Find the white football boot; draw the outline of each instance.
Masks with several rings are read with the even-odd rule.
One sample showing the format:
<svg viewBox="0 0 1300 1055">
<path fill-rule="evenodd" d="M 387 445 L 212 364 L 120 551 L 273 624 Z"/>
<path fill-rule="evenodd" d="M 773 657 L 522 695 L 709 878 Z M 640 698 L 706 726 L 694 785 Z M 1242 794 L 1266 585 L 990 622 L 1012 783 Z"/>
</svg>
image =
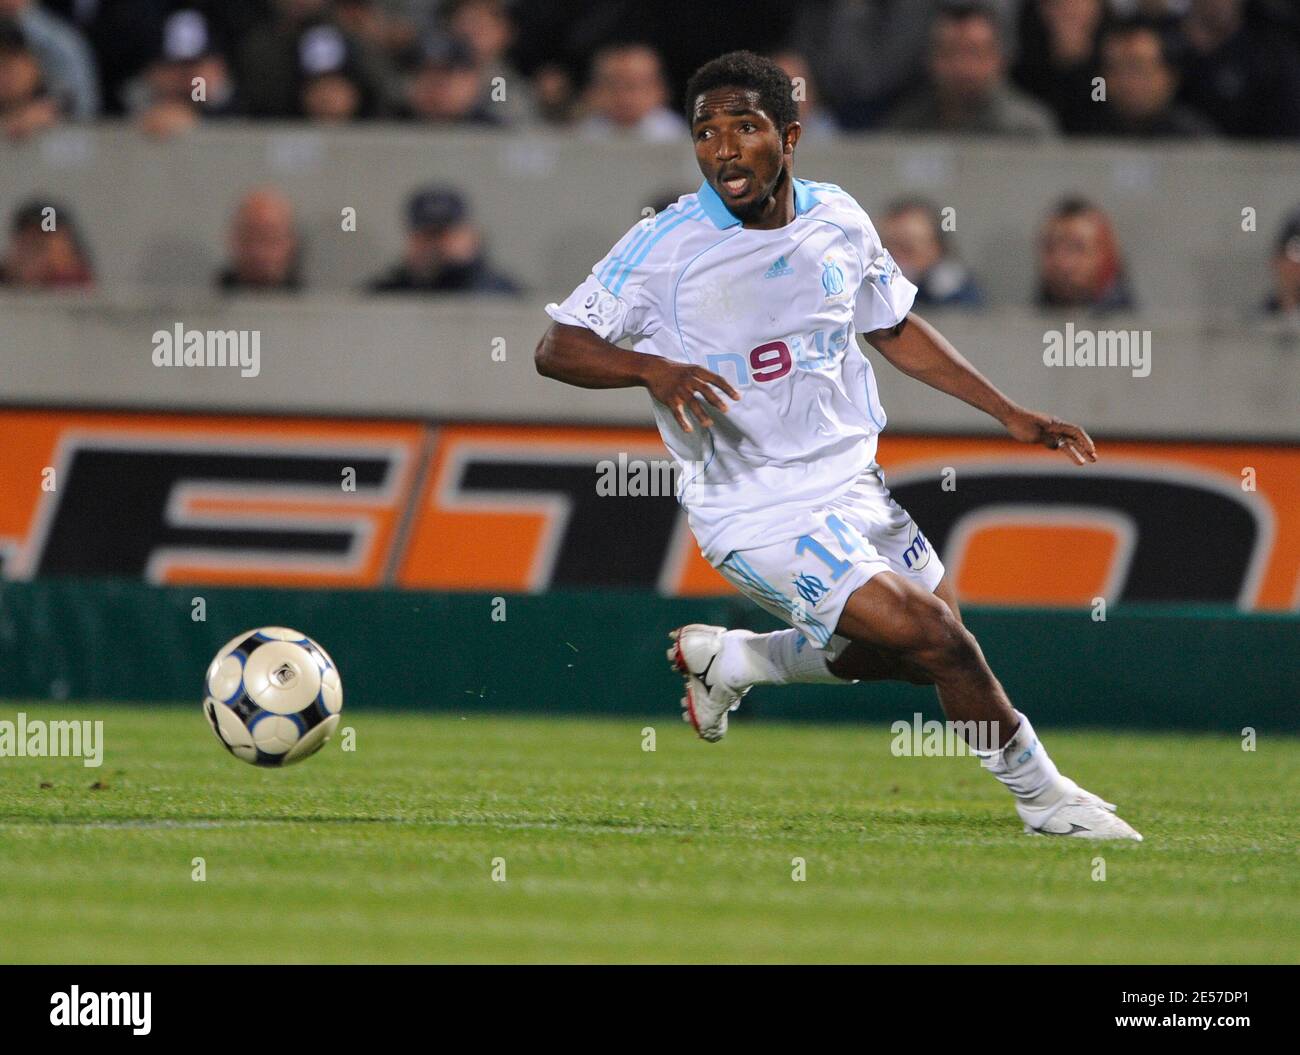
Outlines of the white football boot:
<svg viewBox="0 0 1300 1055">
<path fill-rule="evenodd" d="M 1068 786 L 1064 795 L 1052 805 L 1037 810 L 1017 801 L 1017 811 L 1024 822 L 1026 834 L 1066 836 L 1098 840 L 1126 840 L 1143 841 L 1143 836 L 1115 814 L 1116 806 L 1081 788 L 1071 780 L 1063 778 Z"/>
<path fill-rule="evenodd" d="M 671 667 L 684 676 L 685 694 L 681 700 L 683 719 L 693 725 L 700 737 L 709 742 L 719 741 L 727 732 L 728 712 L 737 708 L 748 687 L 738 692 L 722 683 L 715 673 L 711 674 L 714 663 L 721 651 L 725 627 L 689 624 L 670 631 L 668 636 L 675 642 L 666 652 Z"/>
</svg>

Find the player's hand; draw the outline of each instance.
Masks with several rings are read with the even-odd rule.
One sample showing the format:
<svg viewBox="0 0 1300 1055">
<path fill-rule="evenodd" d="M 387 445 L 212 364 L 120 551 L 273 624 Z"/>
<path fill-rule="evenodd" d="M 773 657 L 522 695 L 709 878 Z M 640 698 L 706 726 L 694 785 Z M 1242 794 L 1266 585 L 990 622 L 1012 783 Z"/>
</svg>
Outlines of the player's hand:
<svg viewBox="0 0 1300 1055">
<path fill-rule="evenodd" d="M 1027 443 L 1040 443 L 1050 449 L 1061 449 L 1079 465 L 1097 461 L 1095 444 L 1083 428 L 1055 417 L 1030 410 L 1016 410 L 1005 423 L 1008 432 L 1017 440 Z"/>
<path fill-rule="evenodd" d="M 686 433 L 694 431 L 691 415 L 704 427 L 711 427 L 714 423 L 705 404 L 710 404 L 723 414 L 729 411 L 718 390 L 736 400 L 741 396 L 726 379 L 717 374 L 698 366 L 677 363 L 660 359 L 653 363 L 646 371 L 645 386 L 653 397 L 672 411 L 678 423 Z"/>
</svg>

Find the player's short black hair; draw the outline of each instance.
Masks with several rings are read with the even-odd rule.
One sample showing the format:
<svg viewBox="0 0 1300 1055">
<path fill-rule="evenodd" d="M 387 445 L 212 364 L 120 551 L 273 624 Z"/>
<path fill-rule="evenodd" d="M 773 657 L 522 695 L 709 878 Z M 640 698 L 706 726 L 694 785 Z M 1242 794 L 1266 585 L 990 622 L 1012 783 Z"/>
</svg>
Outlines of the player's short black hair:
<svg viewBox="0 0 1300 1055">
<path fill-rule="evenodd" d="M 728 53 L 712 60 L 695 71 L 687 83 L 684 109 L 688 123 L 693 123 L 694 105 L 700 94 L 722 87 L 736 87 L 753 91 L 758 95 L 761 107 L 782 133 L 789 124 L 798 120 L 798 107 L 795 101 L 793 84 L 787 73 L 775 61 L 750 51 L 742 50 Z"/>
</svg>

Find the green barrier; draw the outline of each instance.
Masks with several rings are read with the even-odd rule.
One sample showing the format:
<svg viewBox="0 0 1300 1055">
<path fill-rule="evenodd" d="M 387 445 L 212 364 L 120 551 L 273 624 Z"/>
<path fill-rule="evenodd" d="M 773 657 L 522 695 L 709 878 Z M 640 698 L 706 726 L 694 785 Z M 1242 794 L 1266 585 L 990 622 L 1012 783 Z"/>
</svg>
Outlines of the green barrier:
<svg viewBox="0 0 1300 1055">
<path fill-rule="evenodd" d="M 0 696 L 12 699 L 200 700 L 206 665 L 219 647 L 239 632 L 262 625 L 289 625 L 318 639 L 341 667 L 347 707 L 638 715 L 658 719 L 676 717 L 681 685 L 665 666 L 666 630 L 689 621 L 769 629 L 778 624 L 742 598 L 668 599 L 651 594 L 601 590 L 506 596 L 503 605 L 488 594 L 157 587 L 133 581 L 49 579 L 0 583 Z M 1300 731 L 1300 616 L 1214 609 L 1114 606 L 1104 622 L 1094 622 L 1088 610 L 972 609 L 963 614 L 1012 698 L 1040 724 L 1166 729 Z M 759 687 L 746 697 L 741 719 L 885 720 L 941 717 L 932 689 L 904 684 L 879 683 L 850 686 Z M 193 619 L 195 598 L 203 598 L 205 620 Z"/>
</svg>

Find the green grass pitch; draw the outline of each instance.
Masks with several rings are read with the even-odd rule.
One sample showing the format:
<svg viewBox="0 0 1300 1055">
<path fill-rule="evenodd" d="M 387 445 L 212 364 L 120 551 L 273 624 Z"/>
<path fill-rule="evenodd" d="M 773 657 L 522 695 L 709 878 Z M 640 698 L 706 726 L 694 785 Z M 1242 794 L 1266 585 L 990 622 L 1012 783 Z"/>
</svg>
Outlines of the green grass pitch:
<svg viewBox="0 0 1300 1055">
<path fill-rule="evenodd" d="M 723 744 L 702 744 L 673 714 L 654 720 L 529 719 L 473 713 L 460 717 L 343 712 L 356 734 L 356 752 L 343 752 L 338 736 L 317 756 L 289 770 L 257 770 L 225 754 L 198 709 L 9 703 L 0 707 L 0 718 L 104 719 L 105 764 L 94 770 L 73 759 L 0 758 L 0 962 L 824 961 L 918 962 L 1295 962 L 1300 955 L 1299 740 L 1264 736 L 1251 754 L 1235 738 L 1040 731 L 1062 770 L 1114 802 L 1147 839 L 1141 846 L 1025 837 L 1006 794 L 968 758 L 901 758 L 891 755 L 889 726 L 736 723 Z M 657 751 L 642 750 L 645 725 L 655 726 Z M 195 857 L 204 858 L 206 882 L 192 879 Z M 792 879 L 795 857 L 805 860 L 805 881 Z M 504 860 L 505 882 L 493 881 L 494 858 Z"/>
</svg>

